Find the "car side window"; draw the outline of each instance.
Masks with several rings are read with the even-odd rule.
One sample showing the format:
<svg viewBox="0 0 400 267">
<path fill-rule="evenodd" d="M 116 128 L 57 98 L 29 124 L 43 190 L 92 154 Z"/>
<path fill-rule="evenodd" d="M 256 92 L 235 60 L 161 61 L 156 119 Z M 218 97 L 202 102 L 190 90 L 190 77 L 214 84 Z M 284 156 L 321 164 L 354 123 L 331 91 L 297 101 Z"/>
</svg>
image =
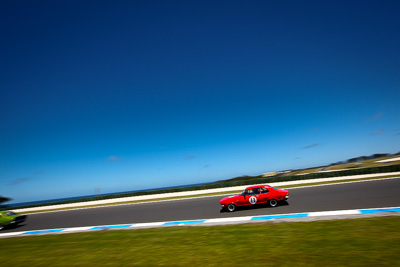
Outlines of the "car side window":
<svg viewBox="0 0 400 267">
<path fill-rule="evenodd" d="M 265 187 L 261 187 L 260 190 L 260 194 L 264 194 L 269 192 L 267 188 Z"/>
<path fill-rule="evenodd" d="M 259 192 L 258 188 L 254 189 L 249 189 L 246 191 L 246 195 L 254 195 L 259 194 Z"/>
</svg>

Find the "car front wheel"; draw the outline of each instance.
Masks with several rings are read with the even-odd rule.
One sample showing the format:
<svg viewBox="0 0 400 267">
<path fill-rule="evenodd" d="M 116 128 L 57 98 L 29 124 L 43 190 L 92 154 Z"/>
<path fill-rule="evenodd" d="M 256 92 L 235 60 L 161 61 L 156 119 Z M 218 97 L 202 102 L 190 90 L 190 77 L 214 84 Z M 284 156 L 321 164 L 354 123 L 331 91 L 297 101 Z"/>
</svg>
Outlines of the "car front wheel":
<svg viewBox="0 0 400 267">
<path fill-rule="evenodd" d="M 232 212 L 236 210 L 236 205 L 232 203 L 227 206 L 227 210 L 230 212 Z"/>
<path fill-rule="evenodd" d="M 4 227 L 1 223 L 0 225 L 0 229 L 1 231 Z"/>
<path fill-rule="evenodd" d="M 268 201 L 268 205 L 271 207 L 276 207 L 278 203 L 279 202 L 275 199 L 271 199 Z"/>
</svg>

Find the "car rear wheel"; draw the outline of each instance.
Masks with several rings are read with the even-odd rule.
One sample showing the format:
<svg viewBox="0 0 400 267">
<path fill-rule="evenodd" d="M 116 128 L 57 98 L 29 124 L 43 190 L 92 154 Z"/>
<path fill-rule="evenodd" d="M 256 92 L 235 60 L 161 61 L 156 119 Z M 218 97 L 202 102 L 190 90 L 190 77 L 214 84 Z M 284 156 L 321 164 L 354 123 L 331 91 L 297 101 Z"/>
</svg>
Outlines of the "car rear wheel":
<svg viewBox="0 0 400 267">
<path fill-rule="evenodd" d="M 0 225 L 0 229 L 1 231 L 4 227 L 1 223 Z"/>
<path fill-rule="evenodd" d="M 268 201 L 268 205 L 271 207 L 276 207 L 278 203 L 279 202 L 275 199 L 271 199 Z"/>
<path fill-rule="evenodd" d="M 230 212 L 232 212 L 236 210 L 236 205 L 232 203 L 227 206 L 227 210 Z"/>
</svg>

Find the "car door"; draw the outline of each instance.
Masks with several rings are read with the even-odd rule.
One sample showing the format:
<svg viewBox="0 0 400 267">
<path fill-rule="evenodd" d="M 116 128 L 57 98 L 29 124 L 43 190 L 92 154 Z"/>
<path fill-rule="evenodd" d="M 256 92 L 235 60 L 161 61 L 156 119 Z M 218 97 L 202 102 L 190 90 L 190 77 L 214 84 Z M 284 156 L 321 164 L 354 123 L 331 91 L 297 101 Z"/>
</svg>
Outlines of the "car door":
<svg viewBox="0 0 400 267">
<path fill-rule="evenodd" d="M 266 203 L 269 199 L 271 194 L 269 190 L 268 191 L 267 187 L 261 187 L 259 188 L 260 194 L 258 198 L 258 202 L 261 203 Z"/>
<path fill-rule="evenodd" d="M 257 203 L 258 203 L 259 192 L 258 189 L 253 188 L 251 189 L 247 189 L 242 195 L 242 197 L 239 204 L 243 206 L 246 205 L 253 205 Z"/>
</svg>

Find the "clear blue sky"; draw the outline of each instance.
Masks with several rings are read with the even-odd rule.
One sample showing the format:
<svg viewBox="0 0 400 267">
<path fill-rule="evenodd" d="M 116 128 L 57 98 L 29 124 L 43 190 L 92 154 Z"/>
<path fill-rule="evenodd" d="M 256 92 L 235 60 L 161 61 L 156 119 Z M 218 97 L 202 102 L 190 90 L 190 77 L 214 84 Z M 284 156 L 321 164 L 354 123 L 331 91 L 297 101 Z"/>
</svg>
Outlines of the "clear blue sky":
<svg viewBox="0 0 400 267">
<path fill-rule="evenodd" d="M 398 153 L 400 147 L 400 1 L 110 1 L 8 1 L 0 0 L 0 195 L 13 198 L 12 203 L 95 194 L 95 187 L 106 193 L 207 182 L 247 175 L 258 175 L 265 172 L 324 165 L 358 156 L 380 153 Z"/>
</svg>

